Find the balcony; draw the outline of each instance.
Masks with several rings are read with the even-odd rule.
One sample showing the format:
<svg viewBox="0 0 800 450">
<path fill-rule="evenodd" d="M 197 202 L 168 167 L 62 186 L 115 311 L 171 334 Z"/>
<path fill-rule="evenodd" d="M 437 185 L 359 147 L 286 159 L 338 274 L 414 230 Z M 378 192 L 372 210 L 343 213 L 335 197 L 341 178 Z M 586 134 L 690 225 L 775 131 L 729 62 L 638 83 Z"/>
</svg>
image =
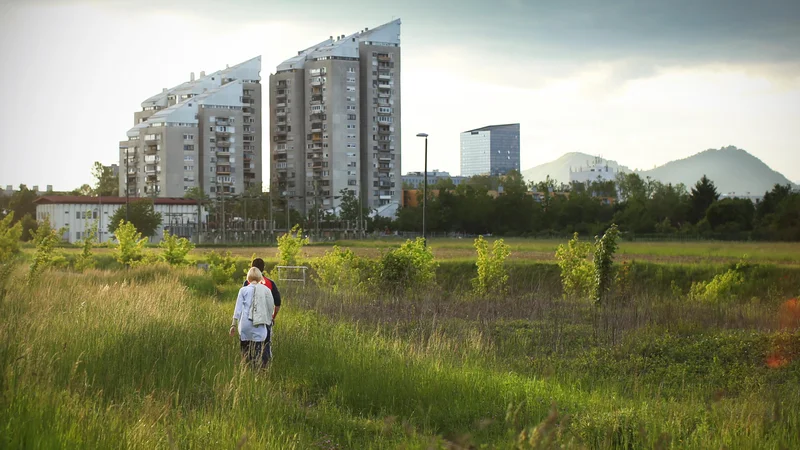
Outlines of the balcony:
<svg viewBox="0 0 800 450">
<path fill-rule="evenodd" d="M 158 151 L 158 147 L 154 145 L 153 145 L 146 147 L 144 150 L 144 154 L 147 155 L 156 154 Z"/>
<path fill-rule="evenodd" d="M 146 145 L 157 145 L 160 143 L 160 139 L 148 139 L 144 141 Z"/>
<path fill-rule="evenodd" d="M 392 78 L 390 74 L 388 73 L 383 73 L 379 72 L 378 75 L 378 80 L 385 81 L 390 81 Z"/>
<path fill-rule="evenodd" d="M 389 98 L 391 97 L 391 93 L 381 92 L 378 93 L 378 98 Z"/>
<path fill-rule="evenodd" d="M 389 135 L 391 132 L 389 127 L 379 127 L 377 132 L 381 135 Z"/>
<path fill-rule="evenodd" d="M 377 60 L 380 62 L 391 62 L 391 59 L 389 55 L 387 54 L 382 54 L 384 55 L 379 55 L 377 56 Z"/>
<path fill-rule="evenodd" d="M 224 140 L 220 140 L 215 143 L 216 147 L 218 147 L 229 148 L 231 144 L 230 141 Z"/>
<path fill-rule="evenodd" d="M 217 166 L 216 171 L 217 175 L 228 175 L 232 172 L 230 166 Z"/>
<path fill-rule="evenodd" d="M 278 117 L 286 117 L 286 115 L 287 115 L 285 111 L 283 112 L 277 112 L 276 115 Z"/>
<path fill-rule="evenodd" d="M 322 134 L 318 133 L 313 133 L 311 136 L 312 143 L 313 142 L 321 142 L 322 138 Z"/>
<path fill-rule="evenodd" d="M 392 88 L 391 84 L 385 83 L 379 83 L 378 85 L 378 89 L 386 90 L 390 90 Z"/>
<path fill-rule="evenodd" d="M 387 116 L 392 114 L 391 108 L 386 107 L 382 107 L 377 109 L 377 114 L 380 115 Z"/>
<path fill-rule="evenodd" d="M 232 134 L 230 132 L 226 131 L 222 131 L 216 130 L 215 133 L 217 137 L 228 137 Z"/>
<path fill-rule="evenodd" d="M 288 84 L 286 80 L 279 80 L 277 83 L 277 87 L 280 89 L 284 89 L 288 87 Z"/>
<path fill-rule="evenodd" d="M 323 124 L 320 122 L 315 122 L 311 124 L 311 129 L 312 133 L 321 133 L 323 130 Z"/>
<path fill-rule="evenodd" d="M 217 126 L 226 126 L 231 125 L 230 121 L 226 118 L 217 118 L 215 123 L 216 123 Z"/>
<path fill-rule="evenodd" d="M 242 110 L 244 116 L 248 116 L 253 114 L 253 108 L 249 107 L 243 107 Z M 281 104 L 277 105 L 280 106 L 280 105 Z M 285 104 L 284 105 L 285 107 Z"/>
<path fill-rule="evenodd" d="M 310 84 L 312 87 L 321 86 L 325 84 L 325 80 L 323 79 L 317 79 L 312 81 L 311 82 Z"/>
<path fill-rule="evenodd" d="M 377 118 L 377 122 L 379 123 L 386 124 L 392 124 L 391 117 L 383 116 L 378 116 Z"/>
</svg>

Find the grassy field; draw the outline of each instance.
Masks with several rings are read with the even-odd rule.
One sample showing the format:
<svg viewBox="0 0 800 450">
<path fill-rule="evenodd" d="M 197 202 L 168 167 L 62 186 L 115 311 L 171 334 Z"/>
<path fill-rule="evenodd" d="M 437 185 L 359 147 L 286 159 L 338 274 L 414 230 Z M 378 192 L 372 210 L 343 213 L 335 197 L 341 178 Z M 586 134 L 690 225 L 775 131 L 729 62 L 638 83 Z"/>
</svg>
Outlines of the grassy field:
<svg viewBox="0 0 800 450">
<path fill-rule="evenodd" d="M 712 277 L 705 269 L 687 273 L 685 266 L 642 264 L 626 298 L 603 311 L 584 301 L 564 299 L 549 264 L 527 264 L 511 274 L 517 279 L 509 296 L 479 300 L 452 286 L 471 271 L 470 264 L 456 261 L 440 273 L 440 285 L 413 298 L 352 293 L 331 295 L 311 285 L 304 289 L 282 286 L 285 302 L 275 329 L 275 359 L 268 370 L 259 374 L 239 364 L 237 342 L 226 335 L 238 282 L 215 288 L 201 271 L 154 266 L 123 271 L 47 272 L 29 287 L 23 280 L 25 268 L 18 265 L 0 290 L 0 365 L 0 448 L 328 448 L 800 448 L 800 331 L 796 309 L 786 310 L 786 296 L 800 289 L 795 268 L 756 268 L 749 275 L 750 289 L 726 305 L 698 303 L 686 297 L 686 281 L 675 287 L 669 277 Z"/>
<path fill-rule="evenodd" d="M 705 264 L 722 264 L 740 261 L 744 258 L 753 263 L 764 263 L 780 265 L 800 266 L 800 243 L 762 242 L 736 242 L 705 241 L 701 242 L 621 242 L 618 253 L 618 260 L 666 263 Z M 379 257 L 382 252 L 400 245 L 403 240 L 393 239 L 357 241 L 353 240 L 315 244 L 304 248 L 304 257 L 311 259 L 321 256 L 334 244 L 353 249 L 357 255 L 375 258 Z M 540 240 L 512 238 L 504 241 L 510 245 L 511 253 L 509 259 L 513 261 L 553 261 L 556 249 L 563 240 Z M 431 239 L 430 244 L 438 260 L 458 260 L 463 261 L 474 260 L 475 254 L 471 239 Z M 203 255 L 211 251 L 228 251 L 237 256 L 248 259 L 254 253 L 266 259 L 276 260 L 277 247 L 233 247 L 229 248 L 197 248 L 191 254 L 196 258 L 202 259 Z M 111 251 L 108 249 L 97 249 L 99 253 Z M 66 250 L 77 254 L 77 248 Z"/>
</svg>

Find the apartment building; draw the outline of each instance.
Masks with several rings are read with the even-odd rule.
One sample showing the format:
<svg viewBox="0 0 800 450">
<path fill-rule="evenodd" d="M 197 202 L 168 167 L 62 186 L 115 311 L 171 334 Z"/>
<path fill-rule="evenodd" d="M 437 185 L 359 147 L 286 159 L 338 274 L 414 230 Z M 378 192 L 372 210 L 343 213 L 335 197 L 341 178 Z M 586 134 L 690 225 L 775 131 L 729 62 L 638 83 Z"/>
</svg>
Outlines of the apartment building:
<svg viewBox="0 0 800 450">
<path fill-rule="evenodd" d="M 197 80 L 192 72 L 189 81 L 161 92 L 142 102 L 140 111 L 134 112 L 134 126 L 127 133 L 127 139 L 119 143 L 120 195 L 139 197 L 181 197 L 190 189 L 198 187 L 211 197 L 239 194 L 250 188 L 260 188 L 262 181 L 261 85 L 260 80 L 261 56 L 209 74 L 201 71 Z"/>
<path fill-rule="evenodd" d="M 334 210 L 339 206 L 341 189 L 351 190 L 362 198 L 365 205 L 376 208 L 394 203 L 399 205 L 401 197 L 400 163 L 401 159 L 400 50 L 400 19 L 371 30 L 365 29 L 350 35 L 332 37 L 304 50 L 280 64 L 270 78 L 271 161 L 270 168 L 272 188 L 288 202 L 290 208 L 306 214 L 317 209 Z"/>
<path fill-rule="evenodd" d="M 503 175 L 512 170 L 520 171 L 520 124 L 492 125 L 463 132 L 460 136 L 461 158 L 461 175 L 468 177 L 478 175 L 491 175 L 496 176 Z"/>
</svg>

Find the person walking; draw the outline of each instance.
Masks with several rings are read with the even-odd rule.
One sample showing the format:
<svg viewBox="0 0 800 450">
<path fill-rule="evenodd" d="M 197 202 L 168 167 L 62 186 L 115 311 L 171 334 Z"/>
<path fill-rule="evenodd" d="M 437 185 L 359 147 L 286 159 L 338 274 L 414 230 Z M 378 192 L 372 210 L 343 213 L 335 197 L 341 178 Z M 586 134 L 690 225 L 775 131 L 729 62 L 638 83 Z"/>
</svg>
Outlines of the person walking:
<svg viewBox="0 0 800 450">
<path fill-rule="evenodd" d="M 271 332 L 275 310 L 275 302 L 272 295 L 272 290 L 262 283 L 263 279 L 262 271 L 252 266 L 247 275 L 248 285 L 240 288 L 237 298 L 229 333 L 232 337 L 237 330 L 237 321 L 242 357 L 252 365 L 263 368 L 268 364 L 272 357 L 271 344 Z"/>
<path fill-rule="evenodd" d="M 262 258 L 255 258 L 252 263 L 251 266 L 259 269 L 262 274 L 262 281 L 259 283 L 268 287 L 272 294 L 274 300 L 275 308 L 273 316 L 273 323 L 281 307 L 281 297 L 275 282 L 264 275 L 265 263 Z M 249 281 L 245 278 L 243 286 L 249 286 Z"/>
</svg>

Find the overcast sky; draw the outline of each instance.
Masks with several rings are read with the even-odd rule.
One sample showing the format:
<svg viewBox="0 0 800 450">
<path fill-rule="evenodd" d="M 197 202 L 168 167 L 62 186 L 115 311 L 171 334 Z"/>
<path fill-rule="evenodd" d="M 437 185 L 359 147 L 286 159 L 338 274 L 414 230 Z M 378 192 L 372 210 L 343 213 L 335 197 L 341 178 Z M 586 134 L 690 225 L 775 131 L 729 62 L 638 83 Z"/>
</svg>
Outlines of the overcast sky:
<svg viewBox="0 0 800 450">
<path fill-rule="evenodd" d="M 56 189 L 71 189 L 89 182 L 92 162 L 116 163 L 118 143 L 133 124 L 133 113 L 148 96 L 187 80 L 190 72 L 214 71 L 262 54 L 262 79 L 267 79 L 277 64 L 325 38 L 377 26 L 398 17 L 402 19 L 403 123 L 402 171 L 421 170 L 423 147 L 415 133 L 429 132 L 429 167 L 459 173 L 459 132 L 482 125 L 521 122 L 522 168 L 526 169 L 575 150 L 597 155 L 643 170 L 708 149 L 731 145 L 743 148 L 796 182 L 800 177 L 800 0 L 694 0 L 430 1 L 226 1 L 14 1 L 0 0 L 0 57 L 3 79 L 0 88 L 0 184 L 54 185 Z"/>
</svg>

